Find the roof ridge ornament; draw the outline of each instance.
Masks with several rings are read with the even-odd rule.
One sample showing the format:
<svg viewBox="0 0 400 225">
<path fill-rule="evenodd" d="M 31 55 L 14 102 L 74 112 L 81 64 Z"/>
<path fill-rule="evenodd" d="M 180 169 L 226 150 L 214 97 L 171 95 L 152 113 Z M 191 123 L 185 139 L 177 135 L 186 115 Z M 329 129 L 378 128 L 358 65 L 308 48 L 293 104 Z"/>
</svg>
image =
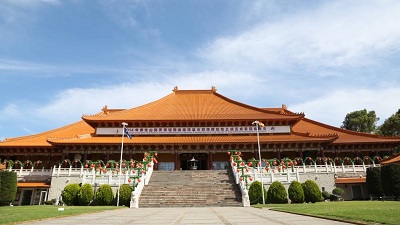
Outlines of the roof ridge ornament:
<svg viewBox="0 0 400 225">
<path fill-rule="evenodd" d="M 212 86 L 211 89 L 215 94 L 217 90 L 215 86 Z"/>
<path fill-rule="evenodd" d="M 176 86 L 173 88 L 173 92 L 179 91 L 178 90 L 178 86 Z"/>
<path fill-rule="evenodd" d="M 102 114 L 104 114 L 109 115 L 110 114 L 108 108 L 106 104 L 102 109 Z"/>
</svg>

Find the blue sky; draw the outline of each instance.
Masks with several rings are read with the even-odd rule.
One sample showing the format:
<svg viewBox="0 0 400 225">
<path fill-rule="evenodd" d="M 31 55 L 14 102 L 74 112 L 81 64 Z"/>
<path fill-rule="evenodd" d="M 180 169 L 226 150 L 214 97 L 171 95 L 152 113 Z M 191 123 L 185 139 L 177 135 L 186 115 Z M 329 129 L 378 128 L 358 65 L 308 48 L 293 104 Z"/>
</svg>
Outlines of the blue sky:
<svg viewBox="0 0 400 225">
<path fill-rule="evenodd" d="M 400 108 L 400 15 L 400 2 L 393 0 L 371 1 L 367 0 L 309 1 L 227 1 L 101 0 L 0 0 L 0 13 L 0 139 L 38 133 L 79 121 L 82 115 L 97 113 L 105 104 L 110 108 L 131 108 L 155 100 L 171 93 L 174 86 L 184 89 L 209 89 L 214 85 L 226 97 L 257 107 L 279 107 L 285 103 L 293 112 L 304 112 L 306 117 L 339 127 L 347 113 L 360 109 L 375 110 L 381 123 Z"/>
</svg>

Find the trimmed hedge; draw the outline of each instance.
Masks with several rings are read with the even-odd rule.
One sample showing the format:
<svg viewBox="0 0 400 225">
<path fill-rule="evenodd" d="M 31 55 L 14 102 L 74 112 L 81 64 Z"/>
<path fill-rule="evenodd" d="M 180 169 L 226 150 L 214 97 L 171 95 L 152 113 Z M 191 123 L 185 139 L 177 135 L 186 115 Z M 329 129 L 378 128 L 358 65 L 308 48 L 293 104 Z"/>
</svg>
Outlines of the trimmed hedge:
<svg viewBox="0 0 400 225">
<path fill-rule="evenodd" d="M 113 192 L 111 186 L 107 184 L 104 184 L 100 186 L 96 193 L 96 198 L 95 200 L 97 205 L 101 205 L 104 206 L 108 205 L 112 205 L 114 198 Z"/>
<path fill-rule="evenodd" d="M 394 196 L 395 200 L 397 200 L 400 195 L 400 164 L 391 164 L 387 165 L 384 165 L 381 169 L 381 177 L 383 189 L 385 195 L 390 196 Z"/>
<path fill-rule="evenodd" d="M 301 183 L 297 181 L 292 181 L 292 182 L 289 187 L 288 190 L 289 199 L 291 200 L 291 203 L 303 203 L 304 201 L 304 191 L 303 191 Z"/>
<path fill-rule="evenodd" d="M 129 206 L 130 204 L 131 197 L 131 193 L 133 190 L 133 188 L 128 184 L 124 184 L 120 186 L 120 194 L 119 199 L 120 205 L 122 205 Z"/>
<path fill-rule="evenodd" d="M 79 205 L 84 206 L 85 206 L 89 205 L 92 200 L 93 200 L 94 194 L 93 188 L 91 184 L 85 183 L 87 184 L 82 185 L 79 192 L 78 192 L 77 196 Z"/>
<path fill-rule="evenodd" d="M 335 188 L 334 190 L 333 188 L 332 194 L 338 196 L 342 197 L 341 196 L 346 192 L 342 189 L 340 188 Z"/>
<path fill-rule="evenodd" d="M 274 181 L 270 186 L 267 193 L 267 199 L 268 203 L 270 203 L 283 204 L 288 202 L 287 199 L 287 193 L 285 188 L 282 184 L 282 183 L 278 181 Z"/>
<path fill-rule="evenodd" d="M 17 191 L 17 176 L 15 172 L 7 171 L 0 171 L 0 205 L 3 205 L 12 203 L 15 199 Z"/>
<path fill-rule="evenodd" d="M 366 186 L 369 193 L 371 195 L 375 197 L 382 197 L 383 195 L 382 183 L 381 176 L 381 168 L 379 167 L 369 167 L 371 168 L 367 168 L 366 175 Z"/>
<path fill-rule="evenodd" d="M 304 192 L 304 196 L 305 202 L 309 203 L 310 201 L 311 203 L 320 202 L 322 199 L 322 194 L 318 186 L 315 182 L 311 180 L 307 180 L 306 182 L 302 183 L 302 188 Z"/>
<path fill-rule="evenodd" d="M 248 193 L 249 195 L 250 204 L 263 204 L 262 193 L 262 186 L 261 182 L 257 181 L 254 181 L 250 186 Z M 264 198 L 267 199 L 267 192 L 265 188 L 266 187 L 263 187 L 264 191 Z"/>
<path fill-rule="evenodd" d="M 322 191 L 322 196 L 324 200 L 330 199 L 331 195 L 328 191 Z"/>
<path fill-rule="evenodd" d="M 68 206 L 75 205 L 79 205 L 79 204 L 77 196 L 80 190 L 80 186 L 78 184 L 74 183 L 75 184 L 68 184 L 64 189 L 62 193 L 62 201 Z"/>
</svg>

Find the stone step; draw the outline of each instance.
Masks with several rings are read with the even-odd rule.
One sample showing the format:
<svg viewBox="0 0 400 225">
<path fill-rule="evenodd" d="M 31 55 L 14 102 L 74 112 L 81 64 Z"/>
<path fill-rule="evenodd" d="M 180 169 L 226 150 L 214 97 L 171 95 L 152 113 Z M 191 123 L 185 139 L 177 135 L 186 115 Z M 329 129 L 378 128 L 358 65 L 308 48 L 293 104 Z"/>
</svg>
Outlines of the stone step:
<svg viewBox="0 0 400 225">
<path fill-rule="evenodd" d="M 233 182 L 233 178 L 225 171 L 154 171 L 148 185 L 144 189 L 139 200 L 139 207 L 187 207 L 216 206 L 241 206 L 241 193 L 239 187 Z"/>
</svg>

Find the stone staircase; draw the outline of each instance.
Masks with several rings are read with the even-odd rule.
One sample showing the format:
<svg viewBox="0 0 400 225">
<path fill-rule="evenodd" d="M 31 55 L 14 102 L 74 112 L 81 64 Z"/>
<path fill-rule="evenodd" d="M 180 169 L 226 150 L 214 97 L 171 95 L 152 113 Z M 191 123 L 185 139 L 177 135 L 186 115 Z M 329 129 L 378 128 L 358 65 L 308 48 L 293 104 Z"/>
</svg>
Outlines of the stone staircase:
<svg viewBox="0 0 400 225">
<path fill-rule="evenodd" d="M 227 171 L 190 170 L 185 171 L 153 171 L 153 173 L 149 183 L 143 190 L 139 200 L 139 207 L 186 207 L 231 206 L 242 206 L 241 193 L 238 185 L 234 184 L 233 177 L 229 175 Z"/>
</svg>

